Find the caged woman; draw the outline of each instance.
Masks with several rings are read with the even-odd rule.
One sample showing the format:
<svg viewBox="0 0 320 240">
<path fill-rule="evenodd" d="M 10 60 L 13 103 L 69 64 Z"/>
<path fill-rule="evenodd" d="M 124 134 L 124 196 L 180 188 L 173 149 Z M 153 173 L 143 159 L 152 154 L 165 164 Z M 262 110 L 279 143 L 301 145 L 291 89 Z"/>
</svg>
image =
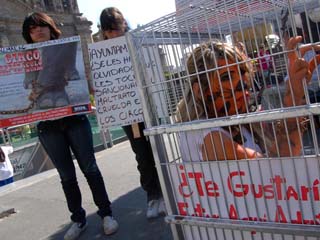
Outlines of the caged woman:
<svg viewBox="0 0 320 240">
<path fill-rule="evenodd" d="M 218 40 L 213 40 L 196 47 L 187 60 L 187 70 L 190 86 L 186 91 L 185 96 L 178 104 L 175 116 L 177 122 L 186 122 L 190 121 L 216 118 L 225 119 L 238 115 L 252 112 L 249 103 L 249 89 L 251 74 L 250 60 L 238 48 Z M 252 159 L 264 157 L 271 157 L 296 156 L 301 154 L 302 144 L 301 136 L 308 127 L 310 120 L 306 117 L 294 117 L 272 121 L 211 128 L 181 132 L 179 136 L 182 158 L 185 161 L 239 160 L 244 159 Z M 288 71 L 289 75 L 283 100 L 284 107 L 289 107 L 303 105 L 305 101 L 303 86 L 303 78 L 309 83 L 315 65 L 299 57 L 297 46 L 302 40 L 301 36 L 290 38 L 288 45 L 288 54 L 289 62 Z M 303 48 L 310 48 L 310 45 Z M 320 60 L 320 56 L 316 57 Z"/>
</svg>

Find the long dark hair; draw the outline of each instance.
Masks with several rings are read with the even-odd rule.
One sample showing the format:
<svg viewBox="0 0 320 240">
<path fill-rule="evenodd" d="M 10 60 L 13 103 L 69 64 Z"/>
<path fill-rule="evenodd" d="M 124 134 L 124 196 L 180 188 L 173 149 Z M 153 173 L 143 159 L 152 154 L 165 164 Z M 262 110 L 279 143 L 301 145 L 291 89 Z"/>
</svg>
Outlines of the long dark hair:
<svg viewBox="0 0 320 240">
<path fill-rule="evenodd" d="M 129 31 L 130 29 L 128 25 L 126 20 L 124 19 L 123 15 L 119 9 L 114 7 L 110 7 L 103 9 L 100 15 L 100 22 L 101 30 L 104 31 L 108 31 L 117 30 L 119 29 L 121 24 L 125 21 L 127 26 L 125 30 L 125 32 Z M 105 37 L 104 37 L 105 39 L 107 38 Z"/>
<path fill-rule="evenodd" d="M 30 26 L 48 26 L 50 30 L 50 40 L 57 39 L 61 36 L 61 32 L 57 27 L 54 21 L 51 17 L 44 13 L 38 12 L 33 12 L 26 17 L 23 23 L 22 29 L 22 33 L 23 37 L 27 43 L 33 43 L 33 41 L 30 35 Z"/>
</svg>

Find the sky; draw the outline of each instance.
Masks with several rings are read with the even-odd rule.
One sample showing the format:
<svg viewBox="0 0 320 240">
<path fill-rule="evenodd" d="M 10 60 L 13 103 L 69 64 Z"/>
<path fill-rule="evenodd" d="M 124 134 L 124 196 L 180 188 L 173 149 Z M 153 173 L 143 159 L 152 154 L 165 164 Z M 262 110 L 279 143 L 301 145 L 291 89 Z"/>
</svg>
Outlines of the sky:
<svg viewBox="0 0 320 240">
<path fill-rule="evenodd" d="M 99 17 L 102 10 L 107 7 L 117 7 L 123 14 L 125 18 L 128 22 L 131 29 L 136 28 L 138 24 L 142 25 L 150 22 L 173 12 L 175 12 L 175 0 L 111 0 L 78 0 L 78 6 L 80 11 L 88 20 L 93 22 L 92 29 L 93 33 L 97 32 L 97 25 L 99 22 Z"/>
</svg>

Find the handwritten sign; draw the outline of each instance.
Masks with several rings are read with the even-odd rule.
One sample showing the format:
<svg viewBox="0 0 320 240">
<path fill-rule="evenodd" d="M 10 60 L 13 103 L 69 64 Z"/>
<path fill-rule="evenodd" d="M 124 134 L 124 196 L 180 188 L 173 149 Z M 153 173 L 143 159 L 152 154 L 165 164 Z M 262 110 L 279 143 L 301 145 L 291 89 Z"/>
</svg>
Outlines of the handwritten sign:
<svg viewBox="0 0 320 240">
<path fill-rule="evenodd" d="M 187 164 L 170 165 L 170 170 L 172 178 L 172 185 L 176 198 L 176 206 L 180 215 L 185 216 L 192 216 L 206 218 L 243 220 L 248 221 L 273 222 L 288 224 L 320 225 L 320 182 L 319 163 L 317 158 L 309 158 L 307 159 L 283 159 L 231 162 L 214 162 L 198 164 L 186 163 Z M 189 228 L 186 232 L 192 234 L 185 239 L 201 239 L 201 234 L 192 232 Z M 245 234 L 253 235 L 249 239 L 260 239 L 259 234 L 249 232 Z M 262 239 L 273 239 L 271 235 Z M 299 174 L 296 173 L 298 168 Z"/>
<path fill-rule="evenodd" d="M 143 121 L 143 115 L 136 82 L 130 55 L 129 50 L 124 37 L 120 37 L 96 43 L 89 44 L 89 56 L 94 89 L 95 93 L 96 110 L 98 122 L 101 128 L 105 128 L 115 126 L 129 125 L 135 123 Z"/>
<path fill-rule="evenodd" d="M 145 76 L 148 94 L 152 100 L 153 105 L 151 106 L 153 112 L 156 113 L 158 118 L 163 118 L 169 116 L 167 105 L 168 105 L 168 100 L 169 96 L 167 96 L 168 90 L 166 87 L 167 85 L 165 81 L 164 71 L 162 67 L 160 55 L 159 53 L 160 49 L 155 46 L 144 46 L 142 49 L 143 57 L 145 61 Z"/>
</svg>

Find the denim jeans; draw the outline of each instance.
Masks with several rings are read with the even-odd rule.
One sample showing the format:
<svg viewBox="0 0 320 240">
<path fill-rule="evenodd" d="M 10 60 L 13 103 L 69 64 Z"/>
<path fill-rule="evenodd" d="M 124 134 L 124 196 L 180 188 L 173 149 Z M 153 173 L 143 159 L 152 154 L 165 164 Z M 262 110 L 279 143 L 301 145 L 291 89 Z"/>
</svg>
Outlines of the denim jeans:
<svg viewBox="0 0 320 240">
<path fill-rule="evenodd" d="M 8 178 L 4 180 L 0 180 L 0 187 L 8 184 L 13 183 L 14 179 L 13 181 L 13 177 L 9 177 L 11 178 Z"/>
<path fill-rule="evenodd" d="M 74 165 L 71 152 L 71 149 L 78 163 L 81 170 L 86 178 L 92 193 L 94 201 L 98 209 L 98 215 L 103 218 L 108 215 L 112 215 L 109 199 L 104 184 L 103 178 L 97 165 L 94 153 L 91 127 L 87 117 L 84 115 L 79 115 L 56 120 L 40 122 L 37 127 L 39 139 L 44 148 L 55 166 L 60 176 L 61 182 L 66 198 L 69 211 L 72 213 L 71 220 L 75 222 L 85 222 L 86 215 L 85 211 L 82 207 L 82 202 L 81 195 L 76 176 L 75 166 Z"/>
<path fill-rule="evenodd" d="M 160 184 L 157 172 L 155 165 L 155 161 L 153 155 L 151 145 L 147 138 L 144 136 L 143 131 L 145 128 L 144 122 L 139 122 L 139 129 L 141 137 L 139 138 L 134 138 L 132 129 L 131 125 L 124 126 L 122 127 L 126 134 L 130 142 L 132 149 L 136 156 L 136 160 L 138 164 L 137 168 L 140 173 L 140 182 L 142 187 L 147 193 L 147 199 L 148 201 L 160 198 L 162 195 Z"/>
</svg>

